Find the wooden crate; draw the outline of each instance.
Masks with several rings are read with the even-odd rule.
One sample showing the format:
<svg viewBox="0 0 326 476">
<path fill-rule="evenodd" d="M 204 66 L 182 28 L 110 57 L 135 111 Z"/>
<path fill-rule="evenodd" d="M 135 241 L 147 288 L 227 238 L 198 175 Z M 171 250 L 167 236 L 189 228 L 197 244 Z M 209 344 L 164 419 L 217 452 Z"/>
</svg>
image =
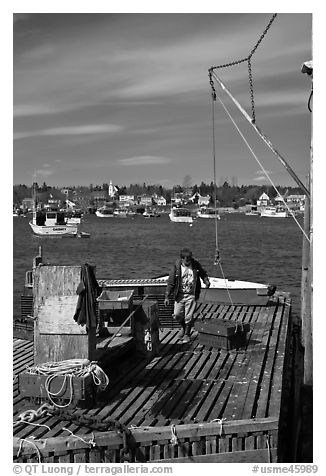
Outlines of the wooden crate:
<svg viewBox="0 0 326 476">
<path fill-rule="evenodd" d="M 92 403 L 94 398 L 95 390 L 92 374 L 80 377 L 75 376 L 73 377 L 59 375 L 52 379 L 49 386 L 49 389 L 52 394 L 56 394 L 56 396 L 50 395 L 55 402 L 58 400 L 67 402 L 71 400 L 72 404 L 83 403 Z M 26 371 L 19 374 L 19 390 L 22 396 L 32 398 L 38 398 L 41 400 L 50 401 L 46 388 L 46 384 L 47 376 L 44 375 L 32 374 Z"/>
<path fill-rule="evenodd" d="M 195 324 L 195 328 L 198 332 L 198 339 L 201 344 L 212 347 L 225 349 L 227 350 L 238 349 L 246 345 L 247 339 L 247 334 L 250 328 L 249 323 L 238 323 L 234 321 L 228 321 L 220 319 L 212 319 L 208 320 L 198 320 Z"/>
<path fill-rule="evenodd" d="M 128 309 L 130 312 L 132 307 L 133 302 L 133 298 L 134 290 L 126 290 L 114 291 L 106 289 L 103 289 L 101 295 L 97 299 L 99 306 L 99 310 L 111 310 Z"/>
</svg>

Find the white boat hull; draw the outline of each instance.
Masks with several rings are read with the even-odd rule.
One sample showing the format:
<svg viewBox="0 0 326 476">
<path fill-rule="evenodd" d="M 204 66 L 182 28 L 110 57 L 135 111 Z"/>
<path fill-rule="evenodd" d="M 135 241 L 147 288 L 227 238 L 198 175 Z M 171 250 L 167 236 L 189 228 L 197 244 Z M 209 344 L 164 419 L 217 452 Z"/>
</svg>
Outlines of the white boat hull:
<svg viewBox="0 0 326 476">
<path fill-rule="evenodd" d="M 114 216 L 114 214 L 102 213 L 101 211 L 97 210 L 95 213 L 97 217 L 104 218 L 113 218 Z"/>
<path fill-rule="evenodd" d="M 179 217 L 174 216 L 171 214 L 169 214 L 170 219 L 172 222 L 183 223 L 191 223 L 193 222 L 193 218 L 191 217 L 183 217 L 179 216 Z"/>
<path fill-rule="evenodd" d="M 81 223 L 81 218 L 79 217 L 69 217 L 71 218 L 67 218 L 66 224 L 70 226 L 71 225 L 77 225 Z"/>
<path fill-rule="evenodd" d="M 282 212 L 266 212 L 262 211 L 261 213 L 261 217 L 267 217 L 280 218 L 284 218 L 288 217 L 288 213 L 286 211 Z"/>
<path fill-rule="evenodd" d="M 34 224 L 30 221 L 29 223 L 33 231 L 36 235 L 43 236 L 62 236 L 66 235 L 71 236 L 77 236 L 78 230 L 78 229 L 77 225 L 61 225 L 45 226 L 41 226 Z"/>
</svg>

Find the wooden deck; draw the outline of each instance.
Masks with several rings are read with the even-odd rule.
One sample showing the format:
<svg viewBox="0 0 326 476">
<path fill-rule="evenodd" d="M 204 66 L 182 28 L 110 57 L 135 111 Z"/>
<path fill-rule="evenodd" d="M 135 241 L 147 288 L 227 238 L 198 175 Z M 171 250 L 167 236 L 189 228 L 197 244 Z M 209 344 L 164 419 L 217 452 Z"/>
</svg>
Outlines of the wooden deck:
<svg viewBox="0 0 326 476">
<path fill-rule="evenodd" d="M 143 452 L 145 460 L 182 462 L 187 461 L 284 461 L 283 434 L 290 421 L 289 402 L 291 387 L 292 356 L 290 298 L 285 294 L 279 293 L 265 306 L 234 306 L 211 303 L 203 303 L 198 306 L 197 317 L 208 319 L 217 318 L 251 323 L 247 347 L 236 351 L 230 351 L 204 346 L 198 343 L 197 332 L 193 330 L 191 343 L 184 344 L 177 340 L 177 329 L 160 329 L 160 354 L 150 360 L 134 354 L 125 357 L 106 369 L 110 382 L 107 390 L 98 396 L 96 404 L 88 408 L 74 410 L 74 414 L 92 416 L 103 422 L 116 420 L 130 428 L 137 444 L 146 446 Z M 69 435 L 68 430 L 75 435 L 91 437 L 91 429 L 47 415 L 37 421 L 38 426 L 23 423 L 14 429 L 14 459 L 21 439 L 59 441 Z M 96 436 L 98 448 L 91 449 L 75 437 L 70 445 L 64 444 L 65 451 L 55 459 L 55 452 L 49 450 L 44 461 L 61 461 L 59 456 L 65 454 L 63 461 L 75 462 L 75 454 L 83 448 L 83 462 L 90 461 L 96 452 L 95 461 L 119 461 L 117 453 L 111 451 L 108 457 L 108 446 L 101 448 L 101 433 Z M 33 343 L 17 339 L 14 342 L 14 375 L 18 374 L 33 363 Z M 14 420 L 26 409 L 39 407 L 20 396 L 16 379 L 14 383 Z M 27 444 L 17 461 L 37 461 L 35 447 Z M 171 425 L 175 425 L 183 450 L 171 448 Z M 198 431 L 198 423 L 206 426 L 205 441 Z M 144 432 L 153 433 L 151 442 L 144 443 Z M 158 446 L 155 451 L 147 449 Z"/>
</svg>

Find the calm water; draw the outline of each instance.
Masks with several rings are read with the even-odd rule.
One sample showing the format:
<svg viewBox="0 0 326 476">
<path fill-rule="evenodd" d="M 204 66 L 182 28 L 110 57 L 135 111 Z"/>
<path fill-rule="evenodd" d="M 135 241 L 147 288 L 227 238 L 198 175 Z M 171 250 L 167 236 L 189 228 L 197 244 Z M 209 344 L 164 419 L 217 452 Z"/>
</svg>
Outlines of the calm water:
<svg viewBox="0 0 326 476">
<path fill-rule="evenodd" d="M 87 263 L 95 265 L 97 278 L 129 278 L 138 277 L 147 278 L 167 274 L 181 248 L 186 246 L 192 249 L 194 257 L 198 259 L 211 276 L 222 277 L 220 268 L 213 265 L 215 249 L 215 220 L 197 220 L 193 225 L 172 223 L 165 213 L 159 218 L 145 219 L 144 217 L 104 219 L 91 215 L 86 216 L 80 228 L 92 234 L 89 239 L 40 238 L 32 234 L 28 218 L 18 217 L 13 218 L 13 278 L 14 316 L 20 316 L 20 300 L 25 278 L 25 272 L 32 268 L 32 260 L 38 253 L 39 244 L 42 244 L 44 261 L 56 265 L 81 265 Z M 298 311 L 300 304 L 302 236 L 299 228 L 292 219 L 282 219 L 264 218 L 239 214 L 224 215 L 218 223 L 218 237 L 221 261 L 225 276 L 229 279 L 235 279 L 276 284 L 279 290 L 291 292 L 294 310 Z"/>
</svg>

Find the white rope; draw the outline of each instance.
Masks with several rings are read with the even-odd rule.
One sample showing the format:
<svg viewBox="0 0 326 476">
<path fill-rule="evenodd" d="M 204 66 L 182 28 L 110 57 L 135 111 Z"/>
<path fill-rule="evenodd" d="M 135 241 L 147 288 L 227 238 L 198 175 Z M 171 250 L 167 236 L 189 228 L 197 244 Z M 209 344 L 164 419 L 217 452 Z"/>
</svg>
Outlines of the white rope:
<svg viewBox="0 0 326 476">
<path fill-rule="evenodd" d="M 17 458 L 19 457 L 21 450 L 22 452 L 22 447 L 23 441 L 24 441 L 29 444 L 30 444 L 35 447 L 37 454 L 38 458 L 38 462 L 41 463 L 41 455 L 40 451 L 38 447 L 33 441 L 22 438 L 20 440 L 20 445 L 17 454 Z"/>
<path fill-rule="evenodd" d="M 105 390 L 109 383 L 109 378 L 101 368 L 97 364 L 86 359 L 72 359 L 58 362 L 49 362 L 31 367 L 27 369 L 28 374 L 41 375 L 47 376 L 45 383 L 45 388 L 48 398 L 52 404 L 59 408 L 63 408 L 67 407 L 71 404 L 73 397 L 73 377 L 85 377 L 91 374 L 94 384 L 100 388 L 100 390 Z M 54 397 L 59 398 L 66 386 L 67 379 L 69 379 L 70 396 L 67 404 L 60 405 L 53 400 Z M 56 378 L 61 376 L 64 377 L 61 387 L 58 391 L 54 392 L 50 390 L 51 382 Z"/>
<path fill-rule="evenodd" d="M 281 198 L 285 206 L 286 207 L 303 234 L 310 244 L 310 240 L 309 238 L 295 217 L 293 213 L 288 206 L 274 184 L 267 171 L 266 171 L 256 155 L 250 146 L 248 142 L 241 131 L 238 126 L 235 122 L 232 116 L 218 94 L 216 94 L 217 97 L 222 106 L 232 122 L 245 143 L 255 159 L 259 165 L 274 189 Z"/>
<path fill-rule="evenodd" d="M 88 441 L 85 440 L 81 437 L 75 434 L 70 430 L 64 427 L 63 426 L 62 430 L 68 431 L 72 436 L 78 439 L 79 439 L 86 444 L 91 447 L 95 447 L 96 446 L 94 434 L 92 432 L 92 438 Z"/>
<path fill-rule="evenodd" d="M 220 424 L 220 430 L 219 435 L 222 436 L 223 430 L 223 423 L 226 419 L 227 418 L 223 418 L 221 419 L 214 419 L 209 422 L 211 423 L 216 422 Z"/>
<path fill-rule="evenodd" d="M 175 424 L 171 425 L 171 438 L 170 440 L 171 444 L 175 446 L 178 445 L 178 437 L 177 437 L 175 425 L 173 425 Z"/>
</svg>

